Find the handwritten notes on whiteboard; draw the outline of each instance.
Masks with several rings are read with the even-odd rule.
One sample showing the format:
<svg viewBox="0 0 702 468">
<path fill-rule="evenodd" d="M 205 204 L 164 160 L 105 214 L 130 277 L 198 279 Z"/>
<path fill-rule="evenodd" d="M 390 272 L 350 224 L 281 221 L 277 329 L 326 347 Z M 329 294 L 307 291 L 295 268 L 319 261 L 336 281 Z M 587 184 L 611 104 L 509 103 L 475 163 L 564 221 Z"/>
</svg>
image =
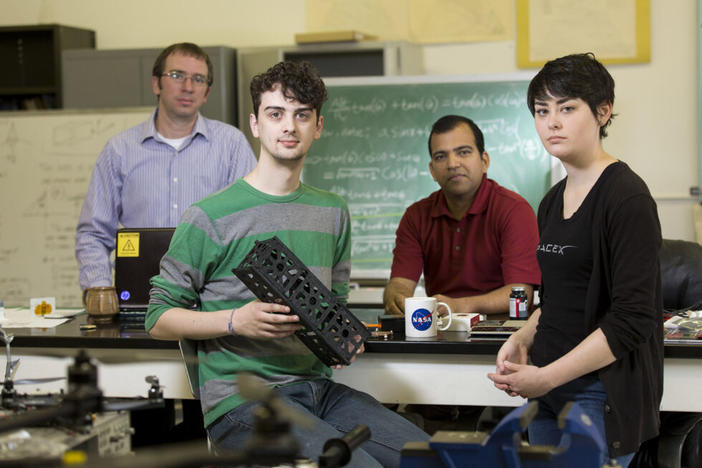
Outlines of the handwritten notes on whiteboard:
<svg viewBox="0 0 702 468">
<path fill-rule="evenodd" d="M 127 112 L 96 113 L 59 111 L 24 113 L 12 112 L 0 113 L 0 197 L 2 204 L 0 211 L 0 296 L 8 306 L 28 306 L 30 297 L 55 296 L 58 308 L 81 306 L 81 292 L 78 283 L 78 271 L 74 253 L 75 231 L 79 214 L 89 182 L 95 160 L 107 140 L 114 135 L 148 118 L 152 109 L 139 109 Z"/>
<path fill-rule="evenodd" d="M 442 116 L 452 113 L 472 118 L 484 132 L 486 151 L 491 155 L 488 176 L 525 197 L 535 210 L 550 184 L 550 157 L 543 148 L 534 129 L 533 119 L 526 105 L 527 81 L 488 81 L 484 82 L 392 83 L 328 86 L 329 98 L 322 111 L 325 119 L 321 138 L 313 144 L 306 160 L 303 176 L 306 183 L 335 192 L 347 200 L 352 218 L 352 277 L 387 277 L 391 263 L 397 225 L 407 206 L 439 189 L 429 173 L 428 137 L 432 124 Z"/>
</svg>

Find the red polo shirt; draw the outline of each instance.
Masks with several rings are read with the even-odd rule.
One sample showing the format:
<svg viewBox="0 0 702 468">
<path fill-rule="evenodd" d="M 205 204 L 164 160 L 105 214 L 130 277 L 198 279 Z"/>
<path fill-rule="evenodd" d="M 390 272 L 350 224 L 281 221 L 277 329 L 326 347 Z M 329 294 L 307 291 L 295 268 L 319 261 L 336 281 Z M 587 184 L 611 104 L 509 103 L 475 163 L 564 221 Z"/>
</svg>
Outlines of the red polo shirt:
<svg viewBox="0 0 702 468">
<path fill-rule="evenodd" d="M 462 219 L 456 220 L 450 213 L 442 189 L 409 206 L 397 229 L 391 276 L 418 281 L 423 269 L 427 295 L 442 294 L 455 298 L 484 294 L 510 283 L 540 284 L 540 272 L 536 258 L 536 250 L 538 242 L 538 229 L 535 214 L 526 200 L 516 193 L 502 187 L 484 175 L 473 203 Z"/>
</svg>

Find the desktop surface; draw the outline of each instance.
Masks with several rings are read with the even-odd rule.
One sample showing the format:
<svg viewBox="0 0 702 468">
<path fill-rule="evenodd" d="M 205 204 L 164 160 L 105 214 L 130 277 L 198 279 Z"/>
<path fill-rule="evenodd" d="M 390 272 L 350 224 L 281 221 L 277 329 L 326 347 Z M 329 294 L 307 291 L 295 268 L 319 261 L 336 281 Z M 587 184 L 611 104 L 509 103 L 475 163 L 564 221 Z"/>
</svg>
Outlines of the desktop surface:
<svg viewBox="0 0 702 468">
<path fill-rule="evenodd" d="M 496 355 L 502 341 L 471 340 L 466 332 L 440 332 L 436 338 L 427 340 L 410 340 L 397 335 L 387 340 L 377 339 L 366 341 L 365 352 L 349 366 L 334 371 L 334 380 L 370 394 L 383 403 L 446 404 L 464 404 L 488 406 L 514 406 L 520 404 L 520 400 L 508 397 L 504 392 L 496 391 L 486 375 L 494 369 Z M 146 394 L 148 387 L 144 378 L 156 375 L 163 386 L 165 398 L 193 398 L 177 342 L 152 339 L 140 326 L 133 323 L 90 324 L 87 315 L 80 315 L 54 328 L 15 328 L 7 330 L 14 336 L 12 343 L 12 356 L 22 358 L 15 378 L 29 379 L 56 375 L 72 361 L 68 358 L 83 348 L 99 362 L 101 388 L 108 397 L 131 397 Z M 665 390 L 661 406 L 662 410 L 702 412 L 702 403 L 688 389 L 702 387 L 702 378 L 698 371 L 702 356 L 702 346 L 691 344 L 665 343 Z M 65 381 L 31 385 L 31 391 L 38 393 L 65 391 Z M 94 330 L 84 330 L 85 325 L 95 325 Z M 56 355 L 67 356 L 59 364 Z M 127 363 L 116 363 L 119 357 L 124 357 Z M 398 383 L 389 386 L 388 381 Z"/>
<path fill-rule="evenodd" d="M 178 341 L 155 340 L 143 329 L 143 323 L 117 320 L 108 324 L 95 323 L 86 315 L 79 315 L 54 328 L 15 328 L 7 330 L 14 336 L 12 347 L 53 348 L 109 348 L 178 350 Z M 501 339 L 481 339 L 471 338 L 466 331 L 446 331 L 433 338 L 406 338 L 402 335 L 395 335 L 388 339 L 372 338 L 366 342 L 365 349 L 367 353 L 437 354 L 476 355 L 495 355 L 503 343 Z M 665 342 L 665 358 L 702 358 L 702 339 L 700 345 Z M 382 309 L 365 309 L 365 316 L 360 313 L 356 316 L 360 319 L 366 321 L 382 313 Z M 95 325 L 95 329 L 84 329 L 86 325 Z M 357 309 L 351 308 L 352 313 L 357 313 Z"/>
</svg>

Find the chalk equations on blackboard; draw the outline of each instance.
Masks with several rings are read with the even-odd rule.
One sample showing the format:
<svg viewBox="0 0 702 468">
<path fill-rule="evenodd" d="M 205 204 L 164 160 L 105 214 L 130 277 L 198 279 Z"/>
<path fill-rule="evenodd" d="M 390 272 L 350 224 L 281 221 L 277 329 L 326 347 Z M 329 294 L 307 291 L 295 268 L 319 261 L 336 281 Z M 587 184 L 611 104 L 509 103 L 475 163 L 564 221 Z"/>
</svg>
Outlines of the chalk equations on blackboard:
<svg viewBox="0 0 702 468">
<path fill-rule="evenodd" d="M 488 176 L 525 197 L 534 209 L 550 185 L 550 157 L 544 150 L 534 129 L 532 117 L 526 105 L 527 80 L 506 81 L 401 83 L 396 80 L 374 84 L 360 79 L 358 84 L 328 86 L 329 98 L 322 112 L 325 117 L 322 137 L 312 146 L 302 174 L 306 183 L 335 192 L 347 200 L 352 219 L 352 277 L 387 277 L 391 263 L 397 225 L 407 206 L 438 189 L 429 172 L 429 158 L 427 142 L 432 124 L 442 115 L 457 114 L 472 118 L 484 132 L 486 150 L 490 155 L 491 161 Z"/>
</svg>

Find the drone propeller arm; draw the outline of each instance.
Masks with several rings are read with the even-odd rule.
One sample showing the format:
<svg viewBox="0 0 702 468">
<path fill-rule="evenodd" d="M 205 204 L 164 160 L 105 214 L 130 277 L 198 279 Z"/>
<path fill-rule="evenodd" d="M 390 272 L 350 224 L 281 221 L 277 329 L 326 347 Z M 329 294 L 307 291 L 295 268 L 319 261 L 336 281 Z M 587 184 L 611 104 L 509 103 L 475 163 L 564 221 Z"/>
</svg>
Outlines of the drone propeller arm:
<svg viewBox="0 0 702 468">
<path fill-rule="evenodd" d="M 101 407 L 102 411 L 112 411 L 137 410 L 158 408 L 162 408 L 164 405 L 163 399 L 128 399 L 120 398 L 118 399 L 103 399 Z"/>
<path fill-rule="evenodd" d="M 10 345 L 8 342 L 6 345 L 6 362 L 5 375 L 4 380 L 7 381 L 11 379 L 12 377 L 12 368 L 13 366 L 11 360 Z"/>
<path fill-rule="evenodd" d="M 10 344 L 15 336 L 9 334 L 0 326 L 0 340 L 5 344 L 6 352 L 6 363 L 5 376 L 4 380 L 7 381 L 11 379 L 12 370 L 14 366 L 11 359 L 11 349 Z"/>
<path fill-rule="evenodd" d="M 58 417 L 69 416 L 75 412 L 75 405 L 70 402 L 65 402 L 60 406 L 29 411 L 25 413 L 18 414 L 6 419 L 0 420 L 0 433 L 4 432 L 46 423 Z"/>
<path fill-rule="evenodd" d="M 325 443 L 323 452 L 319 459 L 319 467 L 330 468 L 344 466 L 350 461 L 352 451 L 370 438 L 371 434 L 370 429 L 365 425 L 359 425 L 341 438 L 330 439 Z"/>
</svg>

